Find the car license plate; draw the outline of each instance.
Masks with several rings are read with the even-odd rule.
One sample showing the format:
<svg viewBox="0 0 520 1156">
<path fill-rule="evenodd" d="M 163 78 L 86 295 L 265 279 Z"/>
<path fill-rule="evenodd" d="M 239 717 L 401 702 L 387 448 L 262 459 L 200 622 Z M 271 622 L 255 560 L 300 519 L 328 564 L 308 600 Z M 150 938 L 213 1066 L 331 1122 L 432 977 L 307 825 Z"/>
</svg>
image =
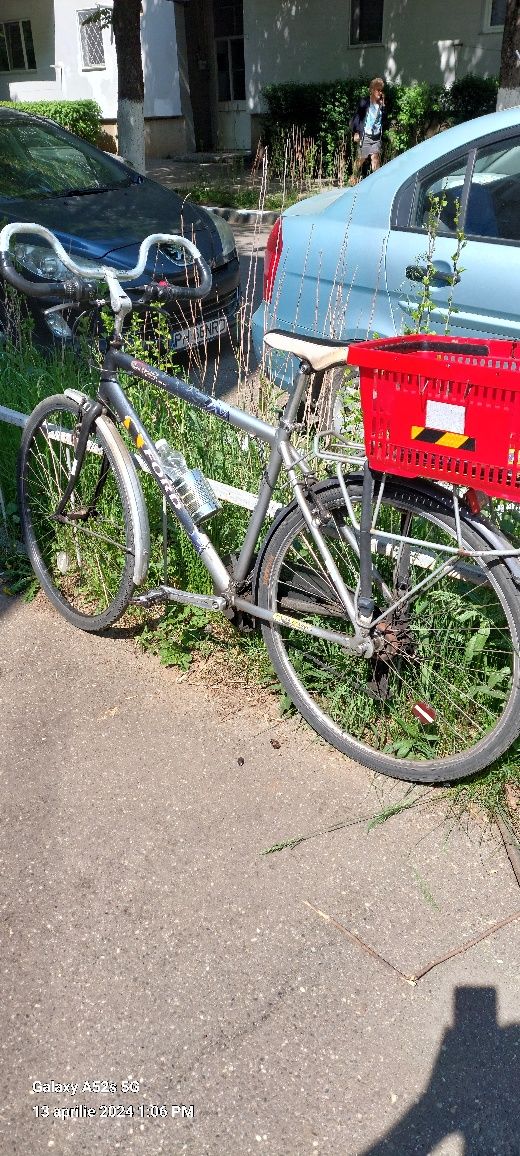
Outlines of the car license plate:
<svg viewBox="0 0 520 1156">
<path fill-rule="evenodd" d="M 205 322 L 202 322 L 173 334 L 172 337 L 171 348 L 175 350 L 192 347 L 202 344 L 207 340 L 212 340 L 227 330 L 227 320 L 225 316 L 221 316 Z"/>
</svg>

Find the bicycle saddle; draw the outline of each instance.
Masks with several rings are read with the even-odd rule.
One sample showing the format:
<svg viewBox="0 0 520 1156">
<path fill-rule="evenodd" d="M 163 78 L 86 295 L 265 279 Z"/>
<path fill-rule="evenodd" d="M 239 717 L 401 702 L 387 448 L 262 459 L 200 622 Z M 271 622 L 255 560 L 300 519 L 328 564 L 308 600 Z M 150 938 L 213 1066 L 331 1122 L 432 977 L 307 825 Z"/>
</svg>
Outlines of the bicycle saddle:
<svg viewBox="0 0 520 1156">
<path fill-rule="evenodd" d="M 272 330 L 265 333 L 264 342 L 268 347 L 275 350 L 289 353 L 309 363 L 313 371 L 322 371 L 337 365 L 346 364 L 349 346 L 337 341 L 319 338 L 308 339 L 292 333 L 279 330 Z"/>
</svg>

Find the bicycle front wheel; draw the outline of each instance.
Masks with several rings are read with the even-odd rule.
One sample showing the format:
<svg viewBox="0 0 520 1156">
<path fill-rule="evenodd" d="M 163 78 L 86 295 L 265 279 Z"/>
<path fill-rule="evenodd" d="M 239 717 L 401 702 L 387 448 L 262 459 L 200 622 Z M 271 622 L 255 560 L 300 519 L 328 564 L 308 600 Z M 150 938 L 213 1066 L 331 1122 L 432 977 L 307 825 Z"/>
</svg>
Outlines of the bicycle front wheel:
<svg viewBox="0 0 520 1156">
<path fill-rule="evenodd" d="M 279 679 L 300 713 L 321 736 L 345 754 L 379 772 L 414 782 L 446 782 L 463 778 L 491 764 L 520 734 L 519 594 L 504 562 L 471 557 L 450 560 L 441 547 L 456 544 L 455 521 L 435 492 L 422 493 L 405 484 L 388 480 L 378 518 L 378 532 L 414 539 L 422 545 L 405 546 L 397 540 L 372 535 L 377 624 L 372 630 L 375 653 L 371 659 L 356 657 L 341 646 L 278 624 L 262 625 L 264 639 Z M 258 604 L 306 622 L 349 634 L 353 630 L 299 509 L 295 507 L 274 530 L 265 547 L 258 577 Z M 343 535 L 350 522 L 339 483 L 321 489 L 320 498 L 330 518 L 321 531 L 348 588 L 354 593 L 359 580 L 359 559 Z M 478 520 L 462 516 L 463 548 L 471 553 L 488 545 L 478 531 Z M 361 504 L 361 485 L 347 479 L 348 496 L 359 519 Z"/>
<path fill-rule="evenodd" d="M 56 515 L 56 509 L 68 483 L 79 431 L 79 406 L 72 399 L 59 395 L 45 400 L 36 407 L 25 427 L 20 450 L 18 485 L 20 517 L 25 542 L 31 564 L 40 583 L 51 602 L 73 626 L 92 632 L 101 631 L 114 623 L 124 611 L 132 595 L 135 547 L 127 481 L 100 426 L 93 428 L 78 480 L 63 515 Z"/>
</svg>

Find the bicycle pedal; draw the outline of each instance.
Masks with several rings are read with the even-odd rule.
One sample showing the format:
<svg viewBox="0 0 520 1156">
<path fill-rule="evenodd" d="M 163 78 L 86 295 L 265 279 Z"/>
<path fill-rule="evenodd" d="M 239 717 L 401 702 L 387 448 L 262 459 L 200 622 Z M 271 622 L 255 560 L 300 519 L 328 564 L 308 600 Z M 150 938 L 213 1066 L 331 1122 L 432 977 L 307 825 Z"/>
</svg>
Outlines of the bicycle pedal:
<svg viewBox="0 0 520 1156">
<path fill-rule="evenodd" d="M 154 589 L 139 595 L 132 597 L 130 604 L 141 606 L 146 608 L 159 603 L 166 603 L 168 600 L 167 596 L 164 590 L 158 589 Z"/>
</svg>

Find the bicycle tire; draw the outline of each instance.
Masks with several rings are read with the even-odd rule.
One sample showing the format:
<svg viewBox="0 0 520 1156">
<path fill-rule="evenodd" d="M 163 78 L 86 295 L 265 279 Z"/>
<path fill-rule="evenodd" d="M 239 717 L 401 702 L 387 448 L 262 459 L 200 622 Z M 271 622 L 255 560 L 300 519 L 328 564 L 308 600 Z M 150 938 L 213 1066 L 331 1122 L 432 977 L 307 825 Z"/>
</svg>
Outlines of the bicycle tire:
<svg viewBox="0 0 520 1156">
<path fill-rule="evenodd" d="M 133 592 L 135 545 L 128 482 L 99 423 L 93 429 L 77 483 L 66 509 L 64 521 L 54 521 L 53 514 L 69 478 L 74 444 L 77 439 L 79 404 L 61 394 L 43 400 L 31 414 L 25 427 L 20 448 L 18 475 L 18 496 L 22 531 L 29 559 L 38 580 L 50 601 L 72 625 L 88 632 L 99 632 L 114 624 L 125 611 Z M 99 494 L 95 492 L 105 462 L 107 473 Z"/>
<path fill-rule="evenodd" d="M 293 704 L 318 734 L 343 753 L 374 770 L 407 781 L 431 783 L 458 781 L 492 764 L 520 734 L 520 604 L 518 589 L 504 561 L 496 559 L 460 562 L 408 602 L 408 609 L 389 612 L 387 628 L 375 627 L 380 652 L 370 660 L 354 656 L 341 647 L 276 624 L 262 624 L 264 640 L 277 675 Z M 271 531 L 257 565 L 257 591 L 259 606 L 349 634 L 353 632 L 298 507 L 294 503 Z M 388 479 L 377 526 L 435 544 L 409 550 L 408 577 L 413 586 L 445 556 L 436 547 L 455 542 L 455 523 L 443 500 L 398 481 Z M 340 485 L 335 482 L 319 486 L 320 501 L 331 519 L 321 529 L 349 588 L 354 592 L 359 576 L 358 558 L 339 532 L 343 521 L 349 523 Z M 388 585 L 395 577 L 398 550 L 372 541 L 372 555 L 380 578 Z M 463 548 L 484 550 L 488 544 L 478 531 L 478 519 L 461 514 Z M 345 479 L 351 500 L 360 511 L 361 487 L 359 479 Z M 377 596 L 379 613 L 387 608 L 380 581 Z"/>
</svg>

